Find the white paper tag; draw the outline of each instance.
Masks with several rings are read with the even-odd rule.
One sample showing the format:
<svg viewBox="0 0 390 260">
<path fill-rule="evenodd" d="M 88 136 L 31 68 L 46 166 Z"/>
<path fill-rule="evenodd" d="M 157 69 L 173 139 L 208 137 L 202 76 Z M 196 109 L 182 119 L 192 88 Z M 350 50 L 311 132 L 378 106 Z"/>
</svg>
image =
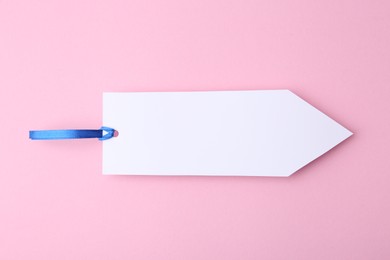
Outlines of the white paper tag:
<svg viewBox="0 0 390 260">
<path fill-rule="evenodd" d="M 351 132 L 288 90 L 257 90 L 249 91 L 170 92 L 103 93 L 103 125 L 109 126 L 118 130 L 119 136 L 103 142 L 103 174 L 142 175 L 201 175 L 224 176 L 288 176 L 329 150 L 350 136 Z"/>
</svg>

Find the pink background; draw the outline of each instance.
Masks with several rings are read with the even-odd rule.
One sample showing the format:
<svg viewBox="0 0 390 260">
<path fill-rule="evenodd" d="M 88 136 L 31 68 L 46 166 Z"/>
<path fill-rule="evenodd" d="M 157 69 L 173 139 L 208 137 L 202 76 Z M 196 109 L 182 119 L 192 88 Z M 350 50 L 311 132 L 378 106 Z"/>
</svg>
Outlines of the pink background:
<svg viewBox="0 0 390 260">
<path fill-rule="evenodd" d="M 0 0 L 0 115 L 2 131 L 0 146 L 0 259 L 390 259 L 390 175 L 389 171 L 390 115 L 390 1 L 325 1 L 237 0 L 143 1 L 22 1 Z M 100 127 L 102 118 L 102 91 L 162 91 L 272 89 L 289 88 L 354 132 L 354 136 L 289 178 L 213 177 L 147 177 L 105 176 L 101 174 L 102 144 L 95 140 L 33 142 L 28 139 L 28 129 L 82 128 Z"/>
</svg>

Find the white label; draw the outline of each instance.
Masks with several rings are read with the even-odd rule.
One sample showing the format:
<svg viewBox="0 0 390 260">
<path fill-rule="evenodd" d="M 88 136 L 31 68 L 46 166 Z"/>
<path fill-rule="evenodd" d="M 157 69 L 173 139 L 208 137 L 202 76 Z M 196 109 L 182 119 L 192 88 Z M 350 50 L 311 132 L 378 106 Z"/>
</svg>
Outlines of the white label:
<svg viewBox="0 0 390 260">
<path fill-rule="evenodd" d="M 119 133 L 118 137 L 103 141 L 103 174 L 139 175 L 200 175 L 223 176 L 288 176 L 329 150 L 350 136 L 351 132 L 288 90 L 258 90 L 254 91 L 217 91 L 195 92 L 147 92 L 125 93 L 103 93 L 103 125 L 116 129 Z"/>
</svg>

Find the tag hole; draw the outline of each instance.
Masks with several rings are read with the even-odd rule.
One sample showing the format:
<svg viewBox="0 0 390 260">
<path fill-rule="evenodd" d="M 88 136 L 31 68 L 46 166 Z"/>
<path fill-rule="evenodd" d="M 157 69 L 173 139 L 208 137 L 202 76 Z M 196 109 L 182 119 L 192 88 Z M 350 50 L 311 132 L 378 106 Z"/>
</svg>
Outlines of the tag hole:
<svg viewBox="0 0 390 260">
<path fill-rule="evenodd" d="M 114 135 L 112 136 L 117 137 L 119 136 L 119 133 L 116 129 L 114 132 Z"/>
</svg>

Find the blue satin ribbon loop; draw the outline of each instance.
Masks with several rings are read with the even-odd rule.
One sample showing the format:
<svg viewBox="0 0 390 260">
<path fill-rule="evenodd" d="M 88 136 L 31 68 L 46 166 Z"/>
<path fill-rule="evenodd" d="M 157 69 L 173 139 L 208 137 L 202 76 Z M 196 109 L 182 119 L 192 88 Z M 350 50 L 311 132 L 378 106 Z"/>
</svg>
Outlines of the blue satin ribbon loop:
<svg viewBox="0 0 390 260">
<path fill-rule="evenodd" d="M 102 141 L 109 139 L 113 137 L 115 133 L 114 129 L 108 127 L 102 126 L 101 128 L 96 130 L 92 129 L 77 129 L 55 130 L 35 130 L 29 131 L 29 138 L 33 140 L 53 140 L 72 139 L 93 138 L 97 138 Z"/>
<path fill-rule="evenodd" d="M 109 139 L 113 137 L 115 133 L 115 130 L 111 128 L 103 126 L 100 129 L 102 130 L 102 137 L 99 138 L 100 141 L 101 139 L 101 141 Z M 103 135 L 103 133 L 104 133 L 106 134 Z"/>
</svg>

